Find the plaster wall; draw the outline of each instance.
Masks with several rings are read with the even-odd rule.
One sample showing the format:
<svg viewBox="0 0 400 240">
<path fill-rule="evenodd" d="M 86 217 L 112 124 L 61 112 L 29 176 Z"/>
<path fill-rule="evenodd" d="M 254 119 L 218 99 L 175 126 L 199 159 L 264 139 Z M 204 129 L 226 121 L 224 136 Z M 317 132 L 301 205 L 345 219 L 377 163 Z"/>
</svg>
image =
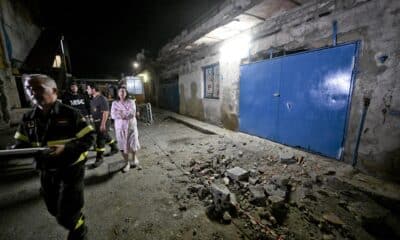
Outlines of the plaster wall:
<svg viewBox="0 0 400 240">
<path fill-rule="evenodd" d="M 363 98 L 371 98 L 361 137 L 357 167 L 362 170 L 371 174 L 388 178 L 399 180 L 400 161 L 400 83 L 398 79 L 400 67 L 400 0 L 326 0 L 322 1 L 312 1 L 296 9 L 279 16 L 271 18 L 244 33 L 251 36 L 250 57 L 254 58 L 272 48 L 278 51 L 288 51 L 300 49 L 314 49 L 332 45 L 332 21 L 337 21 L 338 26 L 337 43 L 342 43 L 354 41 L 360 41 L 359 59 L 357 63 L 357 72 L 348 119 L 347 134 L 345 138 L 343 160 L 351 164 L 363 106 Z M 181 94 L 181 113 L 218 124 L 222 124 L 225 128 L 238 130 L 239 101 L 240 59 L 220 60 L 219 50 L 223 42 L 202 50 L 188 57 L 186 63 L 180 64 L 178 68 L 167 70 L 179 72 L 179 79 Z M 216 62 L 220 63 L 221 83 L 220 100 L 209 100 L 204 98 L 202 67 Z M 193 103 L 195 107 L 189 108 Z"/>
</svg>

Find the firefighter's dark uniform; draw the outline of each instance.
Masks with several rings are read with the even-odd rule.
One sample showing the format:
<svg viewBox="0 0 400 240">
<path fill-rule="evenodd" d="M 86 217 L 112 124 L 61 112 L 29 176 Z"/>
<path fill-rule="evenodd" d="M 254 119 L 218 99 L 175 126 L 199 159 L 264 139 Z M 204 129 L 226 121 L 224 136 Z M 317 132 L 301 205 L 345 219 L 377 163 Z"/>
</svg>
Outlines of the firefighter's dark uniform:
<svg viewBox="0 0 400 240">
<path fill-rule="evenodd" d="M 114 153 L 118 152 L 118 148 L 114 139 L 112 139 L 108 132 L 109 120 L 107 120 L 106 127 L 106 131 L 104 132 L 100 131 L 101 122 L 104 111 L 109 111 L 109 105 L 107 100 L 103 95 L 99 95 L 92 98 L 90 103 L 91 107 L 91 115 L 92 115 L 96 133 L 97 137 L 96 138 L 96 150 L 97 154 L 96 158 L 96 162 L 102 161 L 105 150 L 105 145 L 108 144 L 110 145 L 111 149 L 110 153 Z"/>
<path fill-rule="evenodd" d="M 35 156 L 37 167 L 40 171 L 41 193 L 44 199 L 49 212 L 56 217 L 59 223 L 70 231 L 68 239 L 81 239 L 82 235 L 85 235 L 86 229 L 84 222 L 84 217 L 81 211 L 84 203 L 83 189 L 84 179 L 85 163 L 87 159 L 88 150 L 94 142 L 94 129 L 77 110 L 56 101 L 49 113 L 45 116 L 40 108 L 36 106 L 29 112 L 24 115 L 21 123 L 15 135 L 16 143 L 16 148 L 27 147 L 40 147 L 51 146 L 59 144 L 65 144 L 65 148 L 61 155 L 54 157 L 48 154 L 43 153 Z"/>
<path fill-rule="evenodd" d="M 79 110 L 82 115 L 86 117 L 88 117 L 90 112 L 90 103 L 88 98 L 87 98 L 82 94 L 78 93 L 74 94 L 70 92 L 69 92 L 67 93 L 66 93 L 62 100 L 62 104 L 63 103 Z"/>
</svg>

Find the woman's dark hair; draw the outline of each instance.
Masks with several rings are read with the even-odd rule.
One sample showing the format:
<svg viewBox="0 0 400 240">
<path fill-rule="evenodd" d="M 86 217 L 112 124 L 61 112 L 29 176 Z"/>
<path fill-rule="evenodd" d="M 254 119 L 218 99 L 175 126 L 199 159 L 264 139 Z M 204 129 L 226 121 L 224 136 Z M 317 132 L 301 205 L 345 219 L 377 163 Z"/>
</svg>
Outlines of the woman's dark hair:
<svg viewBox="0 0 400 240">
<path fill-rule="evenodd" d="M 118 93 L 119 91 L 119 90 L 124 89 L 126 93 L 126 98 L 124 99 L 129 99 L 129 94 L 126 87 L 123 85 L 118 87 Z M 119 94 L 117 94 L 117 99 L 120 100 L 121 100 L 119 96 Z"/>
</svg>

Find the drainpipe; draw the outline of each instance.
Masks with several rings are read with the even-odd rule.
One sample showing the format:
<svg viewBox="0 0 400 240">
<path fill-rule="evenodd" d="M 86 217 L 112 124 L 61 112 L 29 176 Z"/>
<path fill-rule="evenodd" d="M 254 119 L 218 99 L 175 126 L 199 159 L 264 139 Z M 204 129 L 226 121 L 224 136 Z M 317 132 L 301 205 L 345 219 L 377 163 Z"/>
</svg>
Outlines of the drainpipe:
<svg viewBox="0 0 400 240">
<path fill-rule="evenodd" d="M 355 167 L 357 163 L 358 151 L 360 141 L 362 132 L 363 130 L 365 120 L 367 111 L 370 103 L 370 98 L 364 97 L 363 101 L 364 103 L 362 114 L 357 134 L 356 144 L 354 149 L 352 162 L 352 166 Z"/>
<path fill-rule="evenodd" d="M 336 20 L 335 19 L 332 23 L 332 33 L 333 31 L 332 38 L 332 42 L 333 46 L 336 46 L 337 44 L 337 39 L 338 25 Z"/>
</svg>

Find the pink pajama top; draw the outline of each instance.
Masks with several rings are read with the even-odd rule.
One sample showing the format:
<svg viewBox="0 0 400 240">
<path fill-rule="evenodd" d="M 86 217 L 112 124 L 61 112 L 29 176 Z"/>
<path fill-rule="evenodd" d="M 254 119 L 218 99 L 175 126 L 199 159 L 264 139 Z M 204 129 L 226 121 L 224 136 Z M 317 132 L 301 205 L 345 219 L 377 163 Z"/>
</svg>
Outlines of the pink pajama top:
<svg viewBox="0 0 400 240">
<path fill-rule="evenodd" d="M 138 137 L 138 133 L 136 115 L 136 107 L 135 100 L 129 100 L 123 101 L 113 101 L 111 109 L 111 118 L 114 119 L 115 131 L 116 136 L 119 148 L 119 149 L 124 151 L 124 153 L 135 152 L 140 148 Z"/>
</svg>

